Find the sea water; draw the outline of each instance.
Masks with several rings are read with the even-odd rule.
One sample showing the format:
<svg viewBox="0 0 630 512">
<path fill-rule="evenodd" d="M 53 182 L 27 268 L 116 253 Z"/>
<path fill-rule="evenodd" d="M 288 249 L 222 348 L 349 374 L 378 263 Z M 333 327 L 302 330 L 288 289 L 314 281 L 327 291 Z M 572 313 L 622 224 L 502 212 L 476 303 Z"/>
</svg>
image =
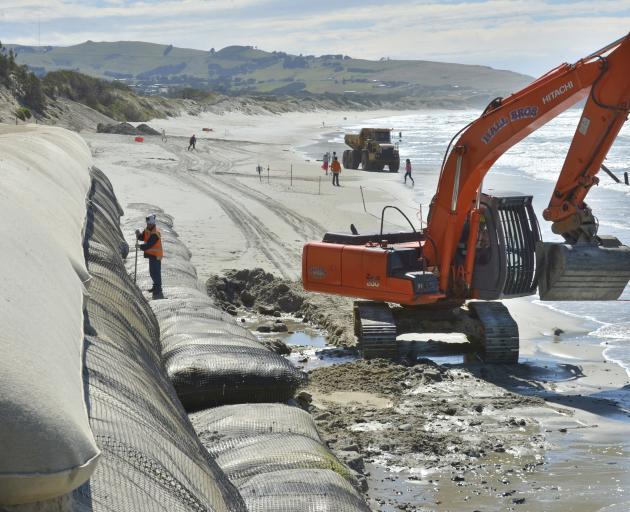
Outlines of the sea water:
<svg viewBox="0 0 630 512">
<path fill-rule="evenodd" d="M 484 190 L 491 192 L 509 184 L 508 190 L 534 196 L 534 207 L 540 223 L 543 239 L 547 241 L 563 241 L 560 237 L 551 233 L 550 224 L 542 219 L 542 211 L 547 205 L 581 115 L 581 109 L 571 109 L 548 123 L 502 155 L 487 175 L 484 184 Z M 343 144 L 343 133 L 357 131 L 364 126 L 392 127 L 393 142 L 399 142 L 401 162 L 400 178 L 402 183 L 405 158 L 410 158 L 413 168 L 415 202 L 424 206 L 426 212 L 430 200 L 436 189 L 439 174 L 448 144 L 462 128 L 479 116 L 481 112 L 472 110 L 431 110 L 409 115 L 364 120 L 361 124 L 348 124 L 327 138 L 330 144 Z M 616 183 L 602 171 L 599 175 L 600 184 L 592 189 L 586 199 L 599 221 L 599 234 L 615 236 L 625 244 L 630 246 L 630 186 L 623 185 L 623 171 L 630 171 L 630 122 L 622 129 L 604 164 L 621 179 L 622 183 Z M 582 318 L 592 318 L 596 327 L 587 338 L 589 342 L 604 345 L 604 357 L 624 367 L 630 376 L 630 301 L 630 286 L 626 288 L 619 301 L 595 302 L 540 302 L 536 296 L 531 298 L 543 305 Z M 398 133 L 402 131 L 402 139 L 398 140 Z"/>
</svg>

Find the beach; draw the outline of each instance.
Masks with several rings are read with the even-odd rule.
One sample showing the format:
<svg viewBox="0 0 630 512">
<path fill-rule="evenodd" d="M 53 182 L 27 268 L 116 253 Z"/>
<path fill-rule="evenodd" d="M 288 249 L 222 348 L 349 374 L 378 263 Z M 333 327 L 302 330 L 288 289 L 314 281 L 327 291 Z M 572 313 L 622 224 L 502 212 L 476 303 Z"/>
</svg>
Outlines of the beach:
<svg viewBox="0 0 630 512">
<path fill-rule="evenodd" d="M 309 388 L 315 418 L 334 451 L 355 453 L 361 457 L 370 506 L 375 510 L 445 510 L 618 511 L 630 509 L 630 468 L 628 430 L 630 381 L 626 368 L 604 357 L 606 338 L 589 335 L 608 324 L 578 305 L 573 316 L 526 298 L 505 301 L 519 327 L 521 337 L 520 364 L 512 368 L 465 364 L 461 357 L 438 358 L 440 380 L 426 381 L 396 367 L 383 367 L 384 382 L 395 381 L 404 374 L 409 386 L 373 388 L 363 379 L 366 368 L 354 359 L 346 372 L 337 371 L 332 364 L 315 373 Z M 278 115 L 202 114 L 149 122 L 153 128 L 167 132 L 167 142 L 155 135 L 137 143 L 132 136 L 83 133 L 97 166 L 109 176 L 122 206 L 158 206 L 173 215 L 177 234 L 193 253 L 192 261 L 203 281 L 228 269 L 261 268 L 283 280 L 295 281 L 300 279 L 302 246 L 306 241 L 320 240 L 326 231 L 348 232 L 351 223 L 364 232 L 378 229 L 382 207 L 396 204 L 418 227 L 426 215 L 438 176 L 431 147 L 406 145 L 415 113 L 378 111 L 295 113 Z M 401 152 L 416 150 L 415 187 L 402 184 L 402 173 L 374 173 L 343 169 L 340 188 L 334 187 L 318 161 L 325 151 L 343 152 L 342 132 L 376 119 L 402 133 Z M 516 174 L 508 163 L 486 179 L 486 189 L 522 187 L 544 204 L 552 183 L 533 181 L 534 173 Z M 460 432 L 430 458 L 426 456 L 429 443 L 449 432 Z M 454 450 L 453 446 L 474 446 L 487 438 L 496 440 L 482 452 Z M 405 229 L 406 221 L 401 217 L 387 215 L 386 226 Z M 426 114 L 435 124 L 426 128 L 439 133 L 441 112 Z M 409 431 L 431 434 L 420 443 L 408 441 Z M 395 449 L 380 438 L 399 435 L 402 439 Z M 627 305 L 612 305 L 617 319 L 628 313 Z M 424 406 L 437 398 L 449 401 L 446 408 Z M 188 138 L 194 133 L 198 139 L 195 151 L 187 151 Z M 622 238 L 628 231 L 623 224 L 612 232 Z M 594 197 L 594 203 L 606 205 L 607 197 Z M 462 112 L 455 123 L 476 113 Z M 327 375 L 339 388 L 323 384 Z M 452 129 L 444 129 L 444 141 L 453 135 Z M 434 137 L 434 148 L 446 148 Z"/>
</svg>

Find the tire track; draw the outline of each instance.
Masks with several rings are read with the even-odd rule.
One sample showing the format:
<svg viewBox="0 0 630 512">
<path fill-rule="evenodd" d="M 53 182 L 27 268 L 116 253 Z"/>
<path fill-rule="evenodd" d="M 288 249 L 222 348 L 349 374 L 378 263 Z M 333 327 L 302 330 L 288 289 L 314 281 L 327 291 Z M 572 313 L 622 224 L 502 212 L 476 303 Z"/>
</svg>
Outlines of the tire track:
<svg viewBox="0 0 630 512">
<path fill-rule="evenodd" d="M 206 159 L 201 159 L 202 174 L 212 181 L 218 181 L 233 191 L 235 189 L 251 200 L 257 201 L 277 215 L 285 222 L 298 234 L 302 235 L 305 240 L 321 238 L 326 230 L 323 226 L 309 217 L 304 216 L 287 207 L 282 203 L 262 192 L 251 188 L 244 184 L 221 175 L 217 175 L 216 172 L 227 173 L 234 170 L 236 164 L 244 163 L 248 161 L 253 152 L 241 147 L 235 148 L 230 147 L 230 151 L 242 154 L 242 159 L 223 160 L 213 157 L 213 153 L 205 152 L 210 156 Z M 200 164 L 200 158 L 196 157 L 195 163 Z"/>
<path fill-rule="evenodd" d="M 233 168 L 233 164 L 228 161 L 209 158 L 203 159 L 196 155 L 182 153 L 176 171 L 176 175 L 179 180 L 213 199 L 222 209 L 234 224 L 243 234 L 248 249 L 260 251 L 278 271 L 282 276 L 288 279 L 294 279 L 296 274 L 299 270 L 301 262 L 301 255 L 292 250 L 284 244 L 283 240 L 272 231 L 254 214 L 250 210 L 228 194 L 226 194 L 216 187 L 213 178 L 209 183 L 190 173 L 190 168 L 201 171 L 204 177 L 213 177 L 208 171 L 209 167 L 215 168 L 219 167 L 228 171 Z M 171 168 L 168 174 L 173 174 Z M 270 207 L 263 203 L 266 208 Z"/>
</svg>

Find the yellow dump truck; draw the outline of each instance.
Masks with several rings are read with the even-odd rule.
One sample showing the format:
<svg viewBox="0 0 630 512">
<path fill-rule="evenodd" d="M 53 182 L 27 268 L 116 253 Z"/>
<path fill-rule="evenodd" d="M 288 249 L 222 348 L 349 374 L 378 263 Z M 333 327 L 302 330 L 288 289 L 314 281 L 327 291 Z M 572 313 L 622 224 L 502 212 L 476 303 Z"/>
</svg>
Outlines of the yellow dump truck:
<svg viewBox="0 0 630 512">
<path fill-rule="evenodd" d="M 382 171 L 386 165 L 390 172 L 398 172 L 400 164 L 399 152 L 397 146 L 391 143 L 391 129 L 379 128 L 362 128 L 358 134 L 345 134 L 344 142 L 353 149 L 344 151 L 342 158 L 343 168 L 350 169 L 358 169 L 360 164 L 363 170 L 376 171 Z"/>
</svg>

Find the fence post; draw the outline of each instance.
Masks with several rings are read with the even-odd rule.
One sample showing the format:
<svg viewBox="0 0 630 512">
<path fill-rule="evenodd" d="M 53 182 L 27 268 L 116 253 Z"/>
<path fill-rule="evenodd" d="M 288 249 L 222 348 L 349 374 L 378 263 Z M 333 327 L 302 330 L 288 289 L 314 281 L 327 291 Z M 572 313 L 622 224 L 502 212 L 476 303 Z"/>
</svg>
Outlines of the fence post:
<svg viewBox="0 0 630 512">
<path fill-rule="evenodd" d="M 321 176 L 319 176 L 319 184 L 318 195 L 321 195 Z"/>
<path fill-rule="evenodd" d="M 626 185 L 630 185 L 629 176 L 628 171 L 624 172 L 624 180 Z"/>
<path fill-rule="evenodd" d="M 291 163 L 290 176 L 290 185 L 292 188 L 292 178 L 293 170 L 293 166 Z"/>
<path fill-rule="evenodd" d="M 268 184 L 270 184 L 270 167 L 268 163 L 267 173 L 268 171 Z"/>
<path fill-rule="evenodd" d="M 363 204 L 364 208 L 364 210 L 367 214 L 367 211 L 365 203 L 363 191 L 363 187 L 361 185 L 360 188 L 362 199 Z"/>
</svg>

